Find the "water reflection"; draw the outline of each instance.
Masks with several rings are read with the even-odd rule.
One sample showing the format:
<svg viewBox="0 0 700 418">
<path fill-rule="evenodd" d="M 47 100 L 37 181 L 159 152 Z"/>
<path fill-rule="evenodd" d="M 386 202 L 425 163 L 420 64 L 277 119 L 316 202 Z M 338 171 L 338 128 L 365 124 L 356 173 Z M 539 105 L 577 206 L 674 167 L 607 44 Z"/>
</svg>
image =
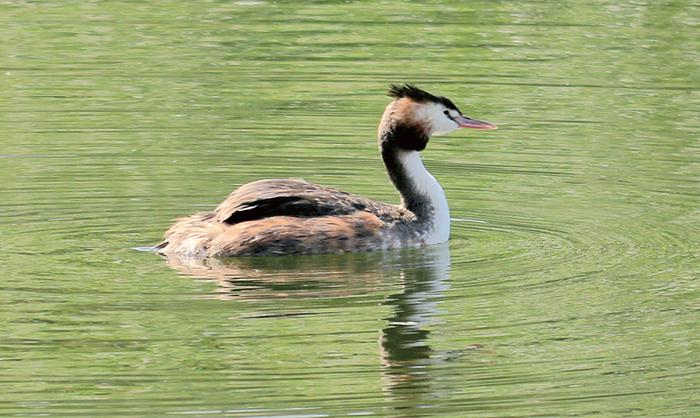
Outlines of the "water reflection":
<svg viewBox="0 0 700 418">
<path fill-rule="evenodd" d="M 401 290 L 388 298 L 386 304 L 393 307 L 393 314 L 388 320 L 388 324 L 380 331 L 380 355 L 383 368 L 382 373 L 382 385 L 385 391 L 397 400 L 410 400 L 414 402 L 430 392 L 430 365 L 433 352 L 429 339 L 430 331 L 424 328 L 435 322 L 438 311 L 438 302 L 447 288 L 450 268 L 450 253 L 447 244 L 427 248 L 423 255 L 422 263 L 401 269 Z"/>
<path fill-rule="evenodd" d="M 404 302 L 400 302 L 397 295 L 391 295 L 389 304 L 395 306 L 410 303 L 413 299 L 409 293 L 420 292 L 419 298 L 423 299 L 428 285 L 417 285 L 424 282 L 430 277 L 446 277 L 449 267 L 449 249 L 446 244 L 420 249 L 409 249 L 401 251 L 356 253 L 307 256 L 217 258 L 195 259 L 169 256 L 165 258 L 168 265 L 182 274 L 199 279 L 217 282 L 216 292 L 212 297 L 225 300 L 234 299 L 257 299 L 297 297 L 304 298 L 323 296 L 332 297 L 356 295 L 383 289 L 394 279 L 400 279 L 403 287 Z M 415 312 L 423 312 L 428 308 L 424 307 Z"/>
<path fill-rule="evenodd" d="M 435 361 L 430 343 L 430 331 L 425 327 L 436 323 L 439 302 L 448 286 L 450 267 L 450 253 L 448 244 L 402 251 L 295 257 L 259 257 L 220 259 L 194 259 L 170 257 L 166 259 L 169 266 L 184 274 L 200 279 L 216 281 L 217 289 L 213 297 L 223 300 L 241 300 L 283 298 L 342 297 L 381 291 L 391 285 L 391 293 L 383 303 L 393 309 L 383 328 L 379 330 L 379 357 L 382 367 L 382 386 L 387 394 L 398 399 L 409 400 L 430 393 L 430 363 Z"/>
<path fill-rule="evenodd" d="M 210 297 L 223 300 L 240 300 L 284 298 L 342 297 L 377 291 L 383 285 L 385 276 L 396 272 L 395 264 L 397 255 L 387 257 L 380 253 L 357 253 L 332 255 L 312 256 L 215 258 L 199 259 L 172 257 L 166 257 L 167 264 L 182 274 L 216 282 L 217 286 L 215 292 Z"/>
</svg>

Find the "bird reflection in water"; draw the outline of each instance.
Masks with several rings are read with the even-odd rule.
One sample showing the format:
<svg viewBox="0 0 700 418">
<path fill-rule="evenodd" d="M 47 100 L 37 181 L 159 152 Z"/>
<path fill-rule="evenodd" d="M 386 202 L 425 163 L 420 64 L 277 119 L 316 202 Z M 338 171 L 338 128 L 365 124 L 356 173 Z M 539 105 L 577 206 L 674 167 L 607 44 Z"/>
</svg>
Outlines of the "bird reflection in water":
<svg viewBox="0 0 700 418">
<path fill-rule="evenodd" d="M 210 297 L 223 300 L 261 300 L 279 298 L 294 298 L 305 299 L 323 297 L 341 297 L 375 293 L 387 286 L 385 278 L 396 275 L 397 264 L 405 256 L 400 252 L 369 252 L 357 253 L 293 256 L 220 258 L 210 258 L 198 259 L 167 256 L 166 261 L 168 265 L 182 274 L 205 280 L 214 281 L 217 285 L 215 293 Z"/>
<path fill-rule="evenodd" d="M 393 313 L 387 324 L 380 332 L 380 354 L 382 365 L 382 373 L 383 387 L 396 401 L 409 400 L 415 405 L 416 398 L 420 399 L 431 392 L 430 385 L 432 380 L 430 366 L 434 356 L 429 339 L 430 331 L 424 327 L 437 323 L 438 304 L 448 286 L 450 267 L 450 254 L 447 244 L 425 248 L 418 262 L 404 268 L 400 271 L 402 288 L 387 298 L 385 304 L 392 307 Z"/>
<path fill-rule="evenodd" d="M 389 396 L 399 403 L 403 400 L 415 402 L 416 397 L 428 400 L 430 392 L 431 368 L 450 359 L 454 353 L 435 353 L 430 345 L 430 332 L 426 327 L 437 324 L 438 305 L 448 287 L 450 268 L 450 253 L 447 243 L 428 247 L 398 251 L 311 256 L 229 258 L 225 259 L 197 259 L 167 258 L 168 265 L 184 274 L 217 282 L 217 290 L 213 297 L 224 300 L 243 300 L 281 298 L 306 298 L 355 296 L 391 292 L 383 304 L 391 307 L 392 313 L 386 324 L 379 332 L 379 355 L 382 368 L 382 385 Z M 469 346 L 468 351 L 479 346 Z"/>
</svg>

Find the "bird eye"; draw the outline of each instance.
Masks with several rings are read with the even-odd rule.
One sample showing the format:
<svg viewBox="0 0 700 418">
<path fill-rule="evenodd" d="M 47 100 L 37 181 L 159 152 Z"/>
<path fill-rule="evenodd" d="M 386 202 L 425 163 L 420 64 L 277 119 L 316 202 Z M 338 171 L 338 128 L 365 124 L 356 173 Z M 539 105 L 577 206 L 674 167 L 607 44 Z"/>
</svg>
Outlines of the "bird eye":
<svg viewBox="0 0 700 418">
<path fill-rule="evenodd" d="M 449 118 L 450 114 L 448 110 L 444 110 L 443 113 L 447 116 L 448 116 Z"/>
</svg>

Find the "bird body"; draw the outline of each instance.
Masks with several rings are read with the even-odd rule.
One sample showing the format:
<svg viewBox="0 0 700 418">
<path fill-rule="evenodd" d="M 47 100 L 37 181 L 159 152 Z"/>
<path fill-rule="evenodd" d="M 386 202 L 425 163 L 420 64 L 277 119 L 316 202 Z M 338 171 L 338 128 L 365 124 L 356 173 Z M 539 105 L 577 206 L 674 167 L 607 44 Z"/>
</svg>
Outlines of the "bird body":
<svg viewBox="0 0 700 418">
<path fill-rule="evenodd" d="M 401 205 L 390 205 L 299 179 L 268 179 L 251 182 L 236 189 L 212 212 L 201 213 L 180 219 L 166 231 L 164 241 L 156 247 L 162 254 L 194 257 L 303 254 L 378 250 L 434 244 L 448 240 L 450 228 L 449 208 L 444 192 L 437 181 L 424 167 L 420 155 L 431 135 L 444 134 L 461 127 L 481 129 L 495 129 L 494 125 L 465 117 L 449 99 L 431 94 L 410 85 L 390 87 L 389 95 L 396 99 L 387 106 L 380 124 L 378 137 L 382 158 L 390 178 L 401 195 Z"/>
</svg>

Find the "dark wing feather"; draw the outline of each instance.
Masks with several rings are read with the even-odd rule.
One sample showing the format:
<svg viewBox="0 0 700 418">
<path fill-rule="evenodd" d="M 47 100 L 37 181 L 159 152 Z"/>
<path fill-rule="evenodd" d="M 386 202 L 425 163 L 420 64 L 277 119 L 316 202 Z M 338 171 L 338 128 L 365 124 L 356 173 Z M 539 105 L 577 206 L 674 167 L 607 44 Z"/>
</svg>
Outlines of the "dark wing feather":
<svg viewBox="0 0 700 418">
<path fill-rule="evenodd" d="M 232 192 L 226 200 L 219 205 L 215 212 L 217 221 L 232 224 L 275 216 L 311 217 L 334 215 L 345 215 L 360 211 L 367 211 L 388 222 L 410 218 L 413 214 L 399 207 L 378 202 L 327 187 L 321 186 L 298 179 L 269 179 L 252 182 L 244 185 Z"/>
</svg>

